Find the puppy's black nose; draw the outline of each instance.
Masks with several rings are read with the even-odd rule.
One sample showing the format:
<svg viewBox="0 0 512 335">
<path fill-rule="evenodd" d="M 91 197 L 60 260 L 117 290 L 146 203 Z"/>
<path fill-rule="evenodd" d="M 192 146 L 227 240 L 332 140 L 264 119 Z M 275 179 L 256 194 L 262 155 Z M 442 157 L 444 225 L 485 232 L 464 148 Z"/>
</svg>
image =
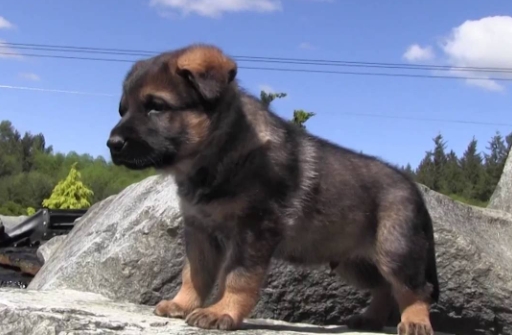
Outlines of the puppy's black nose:
<svg viewBox="0 0 512 335">
<path fill-rule="evenodd" d="M 107 146 L 109 147 L 111 151 L 117 153 L 121 151 L 124 147 L 126 143 L 126 142 L 122 137 L 115 135 L 111 137 L 110 137 L 107 142 Z"/>
</svg>

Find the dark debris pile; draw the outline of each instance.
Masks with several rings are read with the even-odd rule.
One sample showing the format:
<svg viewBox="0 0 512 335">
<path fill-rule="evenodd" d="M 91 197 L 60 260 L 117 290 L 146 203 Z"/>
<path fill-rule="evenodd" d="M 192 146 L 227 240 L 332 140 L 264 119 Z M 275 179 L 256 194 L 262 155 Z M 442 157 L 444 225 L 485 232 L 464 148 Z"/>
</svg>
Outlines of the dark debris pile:
<svg viewBox="0 0 512 335">
<path fill-rule="evenodd" d="M 12 247 L 0 248 L 0 287 L 26 288 L 34 276 L 42 265 L 42 262 L 36 256 L 37 247 L 20 247 L 16 248 Z"/>
</svg>

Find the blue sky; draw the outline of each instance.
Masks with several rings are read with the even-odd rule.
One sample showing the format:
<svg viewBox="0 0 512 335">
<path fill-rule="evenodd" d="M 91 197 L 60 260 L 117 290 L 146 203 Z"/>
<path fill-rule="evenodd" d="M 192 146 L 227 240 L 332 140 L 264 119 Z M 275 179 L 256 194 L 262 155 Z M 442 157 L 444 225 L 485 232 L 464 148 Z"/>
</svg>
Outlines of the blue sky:
<svg viewBox="0 0 512 335">
<path fill-rule="evenodd" d="M 0 42 L 25 43 L 162 51 L 195 42 L 215 43 L 229 54 L 234 55 L 397 63 L 408 63 L 484 67 L 512 67 L 512 7 L 505 1 L 464 0 L 464 7 L 460 1 L 294 0 L 189 0 L 110 0 L 66 1 L 0 0 Z M 341 75 L 333 74 L 261 71 L 240 69 L 238 75 L 241 85 L 257 95 L 262 87 L 288 93 L 288 97 L 274 103 L 273 108 L 282 116 L 291 118 L 293 109 L 304 109 L 318 114 L 306 123 L 310 131 L 345 146 L 379 156 L 393 163 L 417 165 L 426 151 L 432 148 L 432 137 L 443 133 L 449 148 L 461 154 L 474 135 L 479 141 L 479 149 L 483 150 L 496 131 L 507 134 L 512 131 L 512 126 L 492 126 L 394 118 L 442 119 L 511 124 L 511 84 L 484 79 L 495 74 L 463 73 L 467 76 L 479 75 L 483 79 L 478 81 Z M 117 108 L 122 79 L 131 64 L 125 63 L 21 57 L 0 55 L 0 85 L 108 94 L 104 96 L 0 88 L 0 119 L 10 119 L 20 131 L 41 132 L 57 151 L 109 156 L 105 143 L 110 129 L 118 120 Z M 394 72 L 399 70 L 306 67 L 343 71 Z M 40 53 L 45 51 L 16 50 L 0 44 L 0 52 Z M 264 64 L 239 62 L 239 66 L 267 66 L 290 67 L 285 64 Z M 457 75 L 449 72 L 436 73 L 421 71 L 431 75 Z M 109 57 L 113 56 L 76 54 L 87 57 Z"/>
</svg>

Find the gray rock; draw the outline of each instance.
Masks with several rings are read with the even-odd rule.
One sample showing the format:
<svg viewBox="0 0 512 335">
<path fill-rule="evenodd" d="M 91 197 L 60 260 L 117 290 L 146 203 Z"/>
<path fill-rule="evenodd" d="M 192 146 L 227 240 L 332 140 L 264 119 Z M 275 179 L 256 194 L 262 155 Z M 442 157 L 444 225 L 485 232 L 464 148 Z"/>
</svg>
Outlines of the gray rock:
<svg viewBox="0 0 512 335">
<path fill-rule="evenodd" d="M 0 226 L 4 226 L 5 231 L 9 231 L 11 229 L 15 226 L 24 221 L 29 216 L 10 216 L 0 215 Z"/>
<path fill-rule="evenodd" d="M 162 294 L 172 291 L 177 287 L 183 256 L 181 240 L 176 238 L 181 233 L 181 217 L 178 209 L 175 184 L 168 178 L 161 176 L 153 176 L 139 183 L 131 185 L 116 196 L 112 196 L 92 206 L 81 218 L 59 247 L 58 252 L 50 257 L 29 285 L 29 289 L 42 289 L 65 288 L 81 290 L 102 294 L 107 297 L 136 303 L 155 304 L 162 298 Z"/>
<path fill-rule="evenodd" d="M 152 314 L 152 308 L 147 306 L 116 302 L 97 294 L 88 293 L 69 290 L 45 291 L 31 291 L 0 289 L 0 335 L 62 335 L 66 334 L 97 335 L 112 335 L 116 334 L 135 335 L 167 335 L 171 334 L 192 335 L 208 334 L 213 332 L 188 326 L 185 322 L 181 320 L 158 317 Z M 248 319 L 244 324 L 241 330 L 230 332 L 234 334 L 251 335 L 267 335 L 274 334 L 291 335 L 329 333 L 343 333 L 347 335 L 356 334 L 348 332 L 345 327 L 331 326 L 322 327 L 305 324 L 292 324 L 271 320 L 258 319 L 252 320 Z M 388 334 L 395 334 L 397 329 L 389 328 L 384 330 Z M 357 335 L 366 335 L 358 332 Z"/>
<path fill-rule="evenodd" d="M 489 203 L 488 208 L 501 210 L 512 214 L 512 148 L 505 163 L 505 165 L 502 174 L 498 183 L 490 199 Z"/>
<path fill-rule="evenodd" d="M 43 262 L 43 264 L 48 261 L 52 254 L 60 247 L 67 236 L 65 235 L 59 235 L 61 236 L 56 236 L 52 238 L 40 246 L 37 250 L 36 254 L 39 259 Z"/>
<path fill-rule="evenodd" d="M 160 299 L 173 296 L 179 287 L 183 253 L 181 239 L 181 219 L 178 210 L 174 184 L 171 179 L 156 175 L 129 187 L 116 196 L 111 197 L 93 206 L 82 218 L 59 249 L 42 268 L 30 285 L 28 289 L 46 289 L 67 288 L 101 293 L 109 298 L 143 304 L 155 305 Z M 434 220 L 441 291 L 441 301 L 431 309 L 434 330 L 461 334 L 512 334 L 512 248 L 509 241 L 512 237 L 512 216 L 504 212 L 466 206 L 420 185 Z M 260 300 L 251 317 L 317 324 L 343 324 L 349 316 L 365 307 L 368 299 L 368 293 L 355 290 L 337 278 L 330 275 L 327 266 L 314 269 L 297 268 L 281 262 L 274 262 Z M 398 321 L 396 315 L 389 325 L 394 327 Z"/>
<path fill-rule="evenodd" d="M 512 245 L 510 241 L 512 237 L 512 215 L 499 211 L 465 205 L 420 185 L 421 189 L 434 222 L 437 259 L 441 290 L 440 303 L 433 307 L 432 315 L 436 329 L 453 332 L 471 334 L 512 334 Z"/>
</svg>

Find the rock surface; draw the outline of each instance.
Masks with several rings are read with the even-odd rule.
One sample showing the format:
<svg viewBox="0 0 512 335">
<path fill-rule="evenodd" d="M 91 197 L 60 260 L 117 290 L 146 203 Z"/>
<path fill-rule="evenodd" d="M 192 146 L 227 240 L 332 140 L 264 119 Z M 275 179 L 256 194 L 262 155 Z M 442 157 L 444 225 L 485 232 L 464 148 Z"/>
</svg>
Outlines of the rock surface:
<svg viewBox="0 0 512 335">
<path fill-rule="evenodd" d="M 47 241 L 38 248 L 36 254 L 39 260 L 44 263 L 48 261 L 53 253 L 61 246 L 63 242 L 67 237 L 66 235 L 59 235 L 61 236 L 56 236 Z"/>
<path fill-rule="evenodd" d="M 82 290 L 102 294 L 108 297 L 135 303 L 155 304 L 162 298 L 162 294 L 172 291 L 177 287 L 180 276 L 183 253 L 180 240 L 176 238 L 181 231 L 181 217 L 178 210 L 175 185 L 169 178 L 154 176 L 136 184 L 132 184 L 116 196 L 112 196 L 92 206 L 81 218 L 58 247 L 58 251 L 49 258 L 43 267 L 30 283 L 29 288 L 43 289 L 66 288 Z"/>
<path fill-rule="evenodd" d="M 501 210 L 512 214 L 512 148 L 505 163 L 505 165 L 502 174 L 493 194 L 489 202 L 488 208 Z"/>
<path fill-rule="evenodd" d="M 430 212 L 434 220 L 438 270 L 440 279 L 441 291 L 440 303 L 433 308 L 432 315 L 438 330 L 471 334 L 512 334 L 512 243 L 512 215 L 499 211 L 465 205 L 420 185 Z"/>
<path fill-rule="evenodd" d="M 9 230 L 13 227 L 25 220 L 28 216 L 8 216 L 0 215 L 0 227 L 5 227 L 4 228 L 6 232 L 7 231 Z M 1 232 L 1 228 L 0 229 Z"/>
<path fill-rule="evenodd" d="M 0 335 L 55 335 L 59 334 L 104 335 L 122 334 L 129 335 L 167 335 L 171 334 L 190 335 L 209 334 L 213 331 L 208 331 L 189 326 L 181 320 L 158 317 L 152 314 L 152 308 L 146 306 L 115 302 L 100 295 L 70 290 L 47 291 L 15 290 L 0 289 Z M 348 332 L 345 327 L 333 326 L 322 327 L 305 324 L 291 324 L 269 320 L 247 320 L 241 330 L 230 332 L 234 334 L 251 335 L 279 334 L 290 335 L 329 333 L 343 333 L 347 335 L 356 334 Z M 385 334 L 395 334 L 397 329 L 387 328 Z M 357 335 L 366 335 L 358 332 Z"/>
<path fill-rule="evenodd" d="M 173 296 L 179 286 L 183 252 L 181 240 L 181 220 L 177 206 L 174 183 L 169 178 L 155 176 L 130 186 L 119 194 L 94 205 L 84 216 L 32 281 L 29 289 L 49 289 L 66 288 L 100 293 L 110 298 L 136 303 L 154 305 L 161 299 Z M 441 291 L 441 302 L 433 307 L 432 317 L 434 328 L 438 331 L 461 334 L 512 334 L 512 227 L 512 216 L 504 212 L 475 208 L 453 201 L 449 198 L 420 186 L 434 220 Z M 279 262 L 274 262 L 260 300 L 251 317 L 317 324 L 343 324 L 348 317 L 366 307 L 368 293 L 354 290 L 337 278 L 330 275 L 327 267 L 312 269 L 301 269 Z M 388 325 L 396 326 L 396 316 Z"/>
</svg>

